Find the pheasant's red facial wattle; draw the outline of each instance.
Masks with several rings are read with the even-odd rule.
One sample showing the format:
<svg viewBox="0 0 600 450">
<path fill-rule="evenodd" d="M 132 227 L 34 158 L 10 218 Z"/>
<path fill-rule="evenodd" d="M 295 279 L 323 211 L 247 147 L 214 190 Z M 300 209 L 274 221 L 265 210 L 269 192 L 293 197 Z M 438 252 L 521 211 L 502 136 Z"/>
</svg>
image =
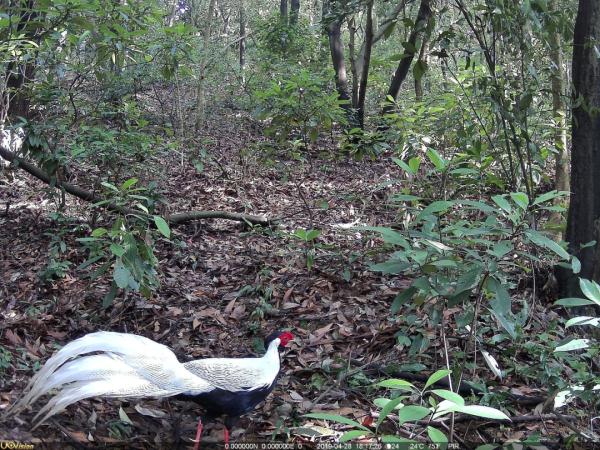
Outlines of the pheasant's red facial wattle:
<svg viewBox="0 0 600 450">
<path fill-rule="evenodd" d="M 284 332 L 279 335 L 280 343 L 280 345 L 284 347 L 292 340 L 294 339 L 294 337 L 292 333 L 288 332 Z"/>
</svg>

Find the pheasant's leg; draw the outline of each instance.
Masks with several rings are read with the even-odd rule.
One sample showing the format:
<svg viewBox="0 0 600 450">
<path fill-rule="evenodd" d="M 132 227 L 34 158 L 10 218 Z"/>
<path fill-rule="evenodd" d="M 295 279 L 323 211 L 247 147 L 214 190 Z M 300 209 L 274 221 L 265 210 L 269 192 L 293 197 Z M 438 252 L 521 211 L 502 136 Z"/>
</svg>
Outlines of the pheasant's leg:
<svg viewBox="0 0 600 450">
<path fill-rule="evenodd" d="M 200 416 L 198 423 L 197 429 L 193 450 L 199 450 L 200 446 L 201 438 L 201 436 L 203 428 L 202 418 Z"/>
<path fill-rule="evenodd" d="M 229 431 L 227 427 L 225 425 L 224 430 L 224 442 L 226 447 L 226 449 L 229 444 Z"/>
</svg>

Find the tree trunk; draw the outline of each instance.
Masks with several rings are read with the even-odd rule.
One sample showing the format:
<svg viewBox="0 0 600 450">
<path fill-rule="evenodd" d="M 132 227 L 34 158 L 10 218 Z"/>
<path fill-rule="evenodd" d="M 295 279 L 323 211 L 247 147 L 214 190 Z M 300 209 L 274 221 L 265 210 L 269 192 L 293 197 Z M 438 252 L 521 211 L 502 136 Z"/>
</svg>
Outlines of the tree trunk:
<svg viewBox="0 0 600 450">
<path fill-rule="evenodd" d="M 564 103 L 562 99 L 564 87 L 564 82 L 562 56 L 562 52 L 560 34 L 552 31 L 549 35 L 550 52 L 550 56 L 553 66 L 551 70 L 551 83 L 553 114 L 556 128 L 554 138 L 554 144 L 556 153 L 555 162 L 556 166 L 555 175 L 555 189 L 559 191 L 568 191 L 569 187 L 569 169 L 568 164 L 569 160 L 567 136 L 566 115 Z M 550 223 L 558 225 L 564 220 L 560 212 L 554 212 L 549 219 Z M 562 231 L 555 231 L 554 236 L 557 241 L 562 239 Z M 549 10 L 556 11 L 556 0 L 551 0 Z"/>
<path fill-rule="evenodd" d="M 172 27 L 174 23 L 177 13 L 179 2 L 179 0 L 172 0 L 171 8 L 170 12 L 168 16 L 167 25 L 168 27 Z"/>
<path fill-rule="evenodd" d="M 582 264 L 581 274 L 567 274 L 567 283 L 560 286 L 567 295 L 578 294 L 577 277 L 600 280 L 600 94 L 600 60 L 597 54 L 600 37 L 600 2 L 596 0 L 580 0 L 574 33 L 572 70 L 574 94 L 571 173 L 571 196 L 567 222 L 566 236 L 570 252 L 578 257 Z M 581 245 L 595 240 L 598 244 L 581 249 Z"/>
<path fill-rule="evenodd" d="M 287 24 L 288 22 L 288 0 L 280 0 L 280 19 L 282 24 Z"/>
<path fill-rule="evenodd" d="M 15 57 L 15 59 L 9 60 L 4 73 L 5 83 L 2 94 L 4 98 L 9 100 L 2 113 L 4 119 L 8 116 L 30 118 L 30 98 L 25 88 L 28 83 L 33 80 L 35 72 L 35 63 L 36 57 L 32 58 L 32 62 L 21 62 L 19 57 Z M 39 44 L 38 29 L 34 24 L 38 18 L 38 12 L 34 10 L 34 0 L 28 0 L 24 2 L 9 2 L 8 5 L 3 2 L 4 8 L 9 7 L 11 21 L 16 19 L 16 29 L 12 31 L 17 35 L 23 34 L 26 38 Z"/>
<path fill-rule="evenodd" d="M 427 66 L 427 59 L 426 51 L 429 39 L 429 32 L 423 39 L 421 46 L 417 63 L 423 67 Z M 415 76 L 414 80 L 415 86 L 415 98 L 418 102 L 422 101 L 423 97 L 423 80 L 424 72 L 421 76 Z"/>
<path fill-rule="evenodd" d="M 245 9 L 244 0 L 240 0 L 239 9 L 239 62 L 240 70 L 242 73 L 242 81 L 245 82 L 244 76 L 245 64 L 245 56 L 246 38 L 245 40 L 246 32 L 246 14 Z"/>
<path fill-rule="evenodd" d="M 351 123 L 355 123 L 354 115 L 350 103 L 350 96 L 348 90 L 348 82 L 344 56 L 344 50 L 341 38 L 341 26 L 343 18 L 336 17 L 325 20 L 329 43 L 336 80 L 336 87 L 338 94 L 340 100 L 344 101 L 342 108 L 346 111 L 348 118 Z M 323 9 L 323 17 L 325 18 L 331 11 L 331 7 L 330 0 L 324 0 Z"/>
<path fill-rule="evenodd" d="M 360 128 L 364 127 L 365 104 L 369 70 L 372 46 L 373 44 L 373 22 L 372 18 L 373 0 L 370 0 L 367 6 L 367 13 L 365 33 L 365 45 L 364 60 L 360 79 L 359 92 L 357 107 L 357 118 Z"/>
<path fill-rule="evenodd" d="M 404 53 L 388 89 L 387 96 L 390 96 L 394 99 L 396 99 L 402 84 L 407 75 L 415 55 L 417 41 L 418 37 L 426 27 L 432 12 L 430 4 L 432 0 L 421 0 L 421 2 L 414 27 L 405 46 Z M 387 104 L 383 110 L 384 114 L 393 111 L 393 105 Z"/>
<path fill-rule="evenodd" d="M 353 108 L 356 108 L 358 104 L 358 99 L 360 76 L 358 69 L 358 62 L 356 58 L 355 44 L 356 40 L 356 20 L 354 15 L 348 19 L 349 42 L 348 47 L 352 77 L 351 98 L 351 104 Z"/>
<path fill-rule="evenodd" d="M 290 25 L 296 25 L 298 22 L 300 6 L 300 0 L 290 0 L 290 4 L 291 8 L 289 17 L 289 21 Z"/>
<path fill-rule="evenodd" d="M 212 25 L 216 4 L 216 0 L 210 0 L 206 20 L 204 25 L 203 38 L 203 55 L 200 63 L 198 72 L 197 95 L 196 122 L 196 129 L 202 128 L 205 118 L 205 105 L 206 101 L 205 96 L 205 89 L 204 89 L 208 56 L 208 48 L 210 44 L 210 38 L 212 29 Z"/>
</svg>

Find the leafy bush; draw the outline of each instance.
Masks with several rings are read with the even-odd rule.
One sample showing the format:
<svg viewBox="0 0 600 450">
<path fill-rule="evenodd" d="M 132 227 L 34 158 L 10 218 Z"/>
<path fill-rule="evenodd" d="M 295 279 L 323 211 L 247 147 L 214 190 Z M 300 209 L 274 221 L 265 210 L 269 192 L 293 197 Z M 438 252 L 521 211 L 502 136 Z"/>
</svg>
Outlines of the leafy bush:
<svg viewBox="0 0 600 450">
<path fill-rule="evenodd" d="M 157 269 L 158 261 L 154 254 L 154 225 L 160 234 L 168 239 L 170 235 L 169 226 L 163 218 L 152 213 L 156 200 L 151 190 L 144 188 L 134 188 L 139 180 L 132 178 L 122 183 L 119 187 L 107 182 L 102 183 L 109 194 L 107 199 L 97 204 L 111 203 L 122 210 L 110 229 L 101 227 L 94 229 L 88 237 L 78 239 L 89 251 L 88 259 L 78 267 L 79 271 L 95 264 L 101 265 L 90 274 L 90 278 L 97 278 L 112 268 L 112 278 L 111 287 L 103 302 L 104 307 L 110 305 L 120 289 L 138 291 L 147 298 L 159 284 Z"/>
<path fill-rule="evenodd" d="M 422 389 L 418 389 L 415 385 L 407 381 L 399 379 L 389 379 L 378 382 L 375 387 L 390 389 L 391 396 L 376 398 L 373 402 L 379 411 L 374 431 L 355 421 L 342 416 L 325 413 L 313 413 L 303 416 L 308 418 L 331 421 L 352 426 L 351 430 L 344 433 L 339 439 L 340 443 L 367 436 L 379 436 L 384 443 L 418 444 L 416 440 L 403 438 L 393 435 L 380 435 L 379 428 L 384 421 L 390 418 L 390 413 L 395 412 L 400 426 L 408 422 L 415 422 L 427 418 L 430 423 L 434 424 L 437 419 L 451 413 L 461 413 L 491 419 L 510 420 L 506 414 L 494 408 L 478 405 L 466 405 L 463 397 L 456 393 L 445 389 L 434 389 L 434 384 L 452 373 L 448 370 L 438 370 L 430 376 Z M 423 427 L 432 443 L 437 444 L 442 448 L 447 448 L 448 439 L 444 432 L 433 426 L 428 425 Z M 424 433 L 415 432 L 419 435 Z"/>
<path fill-rule="evenodd" d="M 578 357 L 587 362 L 581 366 L 580 376 L 573 377 L 565 383 L 565 388 L 558 393 L 555 398 L 555 409 L 564 406 L 575 398 L 579 398 L 588 401 L 592 401 L 597 404 L 600 400 L 600 377 L 589 368 L 593 366 L 592 360 L 600 355 L 600 346 L 597 339 L 575 337 L 570 337 L 559 343 L 554 350 L 555 354 L 560 357 L 569 352 L 584 350 Z M 600 286 L 596 282 L 580 278 L 580 289 L 586 298 L 566 298 L 558 300 L 556 304 L 568 308 L 600 306 Z M 600 317 L 596 316 L 586 315 L 573 317 L 566 322 L 565 328 L 587 326 L 600 328 Z"/>
<path fill-rule="evenodd" d="M 282 142 L 290 138 L 292 134 L 298 133 L 304 145 L 316 141 L 322 131 L 330 131 L 335 123 L 345 123 L 345 116 L 341 107 L 341 103 L 336 92 L 329 93 L 327 88 L 328 82 L 324 79 L 303 69 L 289 78 L 278 82 L 273 82 L 269 88 L 255 93 L 261 105 L 257 112 L 258 118 L 268 121 L 268 125 L 264 133 Z"/>
</svg>

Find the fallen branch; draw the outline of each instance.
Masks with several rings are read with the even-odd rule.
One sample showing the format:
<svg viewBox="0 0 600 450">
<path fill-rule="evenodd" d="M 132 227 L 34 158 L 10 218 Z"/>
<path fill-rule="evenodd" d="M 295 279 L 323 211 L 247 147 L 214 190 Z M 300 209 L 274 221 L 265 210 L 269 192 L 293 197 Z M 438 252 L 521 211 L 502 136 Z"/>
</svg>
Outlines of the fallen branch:
<svg viewBox="0 0 600 450">
<path fill-rule="evenodd" d="M 53 180 L 51 176 L 43 170 L 36 166 L 24 160 L 0 144 L 0 157 L 18 166 L 36 178 L 48 184 L 54 183 L 58 187 L 70 194 L 85 201 L 95 203 L 105 200 L 91 192 L 70 183 L 59 180 Z M 189 212 L 177 213 L 164 217 L 167 222 L 172 226 L 176 226 L 191 221 L 205 219 L 223 219 L 264 226 L 271 227 L 275 225 L 277 221 L 260 216 L 222 211 L 191 211 Z M 138 215 L 143 214 L 140 211 L 122 207 L 114 203 L 109 203 L 102 206 L 111 211 L 127 214 L 134 214 Z"/>
</svg>

